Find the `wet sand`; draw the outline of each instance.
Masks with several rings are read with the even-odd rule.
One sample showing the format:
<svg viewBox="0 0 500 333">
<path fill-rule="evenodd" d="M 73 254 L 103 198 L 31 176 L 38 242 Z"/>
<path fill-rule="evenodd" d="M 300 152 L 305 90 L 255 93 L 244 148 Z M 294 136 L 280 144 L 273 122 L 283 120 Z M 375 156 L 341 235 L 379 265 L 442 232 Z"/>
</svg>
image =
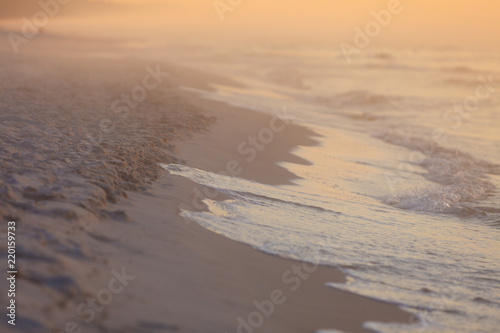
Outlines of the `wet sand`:
<svg viewBox="0 0 500 333">
<path fill-rule="evenodd" d="M 344 274 L 333 268 L 315 266 L 266 254 L 218 235 L 180 217 L 180 208 L 203 209 L 198 193 L 212 193 L 199 186 L 159 168 L 159 163 L 181 163 L 215 172 L 228 169 L 228 162 L 235 161 L 230 169 L 239 171 L 237 176 L 269 184 L 284 184 L 292 182 L 295 176 L 276 163 L 283 161 L 308 164 L 291 153 L 294 147 L 316 145 L 313 131 L 290 123 L 249 162 L 250 153 L 240 154 L 237 147 L 271 125 L 273 117 L 199 98 L 178 88 L 180 84 L 210 90 L 210 83 L 239 84 L 222 77 L 164 64 L 146 63 L 136 59 L 81 56 L 83 47 L 79 45 L 78 54 L 70 52 L 75 47 L 58 45 L 64 52 L 49 52 L 42 37 L 33 42 L 32 50 L 15 59 L 6 49 L 2 49 L 0 116 L 1 120 L 0 214 L 4 220 L 15 219 L 18 224 L 18 314 L 16 330 L 3 324 L 2 331 L 42 332 L 80 329 L 85 332 L 310 332 L 323 328 L 333 328 L 347 332 L 365 332 L 362 326 L 365 321 L 408 322 L 411 316 L 395 306 L 325 287 L 324 282 L 344 282 Z M 158 66 L 169 75 L 124 117 L 111 108 L 115 100 L 143 83 L 148 67 Z M 90 45 L 89 53 L 103 46 Z M 95 140 L 83 145 L 89 134 Z M 5 305 L 6 295 L 2 292 L 0 299 Z M 223 195 L 215 195 L 218 200 L 226 199 Z"/>
</svg>

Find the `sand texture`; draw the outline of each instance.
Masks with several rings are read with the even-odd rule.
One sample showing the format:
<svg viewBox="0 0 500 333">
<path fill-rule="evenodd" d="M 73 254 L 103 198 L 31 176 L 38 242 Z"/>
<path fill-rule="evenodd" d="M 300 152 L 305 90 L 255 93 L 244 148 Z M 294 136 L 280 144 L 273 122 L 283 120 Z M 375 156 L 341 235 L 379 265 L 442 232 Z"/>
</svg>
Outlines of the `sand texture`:
<svg viewBox="0 0 500 333">
<path fill-rule="evenodd" d="M 330 267 L 318 267 L 301 282 L 301 287 L 293 292 L 283 280 L 283 274 L 302 263 L 265 254 L 245 245 L 232 241 L 185 220 L 178 215 L 181 206 L 193 206 L 195 189 L 205 190 L 199 186 L 160 168 L 159 163 L 179 163 L 216 172 L 222 170 L 230 159 L 238 160 L 243 168 L 242 177 L 269 184 L 288 184 L 296 177 L 277 163 L 281 161 L 308 164 L 289 152 L 297 145 L 307 146 L 316 144 L 313 131 L 292 124 L 249 166 L 236 151 L 237 144 L 269 123 L 269 116 L 196 97 L 179 89 L 180 84 L 201 89 L 211 89 L 210 83 L 237 85 L 234 81 L 217 76 L 156 62 L 149 63 L 132 59 L 82 55 L 83 45 L 71 45 L 51 53 L 49 46 L 62 42 L 33 40 L 33 50 L 15 58 L 5 49 L 0 52 L 0 213 L 2 220 L 16 220 L 18 227 L 17 253 L 19 270 L 17 290 L 18 316 L 15 330 L 2 321 L 1 332 L 139 332 L 237 332 L 239 317 L 246 318 L 255 310 L 254 302 L 268 299 L 273 290 L 280 289 L 286 299 L 255 332 L 312 332 L 320 328 L 335 328 L 350 332 L 366 332 L 362 325 L 367 320 L 408 322 L 410 315 L 394 306 L 325 287 L 323 283 L 346 280 L 341 272 Z M 142 84 L 150 66 L 169 73 L 155 89 L 147 91 L 147 97 L 126 114 L 114 112 L 113 102 Z M 93 299 L 107 300 L 93 308 L 87 303 Z M 0 302 L 6 303 L 6 295 L 2 292 Z"/>
</svg>

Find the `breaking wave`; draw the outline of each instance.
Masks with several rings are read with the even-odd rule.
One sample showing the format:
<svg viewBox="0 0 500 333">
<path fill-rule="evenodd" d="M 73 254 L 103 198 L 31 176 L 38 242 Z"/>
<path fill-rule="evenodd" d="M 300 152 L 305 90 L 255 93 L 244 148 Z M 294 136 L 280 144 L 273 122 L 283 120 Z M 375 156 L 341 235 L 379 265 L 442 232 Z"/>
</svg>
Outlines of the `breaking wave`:
<svg viewBox="0 0 500 333">
<path fill-rule="evenodd" d="M 385 133 L 377 137 L 389 143 L 405 147 L 422 153 L 422 159 L 413 163 L 422 167 L 428 172 L 422 176 L 436 185 L 424 187 L 417 187 L 404 191 L 382 197 L 383 202 L 402 209 L 440 213 L 448 213 L 462 215 L 469 215 L 482 210 L 471 205 L 491 195 L 495 189 L 494 185 L 489 179 L 489 175 L 499 175 L 499 166 L 485 161 L 476 159 L 465 153 L 441 147 L 436 144 L 417 137 L 407 137 L 391 133 Z"/>
</svg>

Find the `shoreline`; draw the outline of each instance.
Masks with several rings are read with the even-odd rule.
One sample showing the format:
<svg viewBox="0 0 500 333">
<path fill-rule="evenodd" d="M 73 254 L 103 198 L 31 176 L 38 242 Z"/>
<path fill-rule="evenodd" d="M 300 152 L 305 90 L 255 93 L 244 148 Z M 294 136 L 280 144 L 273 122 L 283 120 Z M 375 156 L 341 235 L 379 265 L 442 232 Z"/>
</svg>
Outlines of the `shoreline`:
<svg viewBox="0 0 500 333">
<path fill-rule="evenodd" d="M 345 276 L 336 268 L 324 266 L 308 266 L 303 262 L 284 258 L 259 251 L 248 245 L 234 241 L 205 229 L 194 222 L 188 223 L 178 215 L 174 215 L 168 228 L 175 228 L 177 237 L 183 239 L 181 253 L 197 258 L 190 263 L 181 262 L 175 272 L 186 270 L 204 271 L 205 275 L 195 275 L 190 286 L 176 295 L 181 299 L 196 299 L 196 305 L 192 304 L 179 314 L 179 318 L 199 316 L 195 324 L 189 320 L 180 326 L 191 332 L 236 332 L 239 326 L 244 331 L 241 318 L 252 319 L 252 315 L 258 308 L 254 302 L 264 302 L 275 298 L 275 311 L 269 319 L 263 320 L 262 326 L 250 328 L 260 332 L 313 332 L 319 329 L 337 329 L 348 332 L 370 332 L 362 327 L 365 321 L 396 322 L 412 322 L 411 315 L 394 305 L 324 286 L 328 282 L 345 282 Z M 190 96 L 190 102 L 207 110 L 204 114 L 217 117 L 217 121 L 206 133 L 195 133 L 191 139 L 176 143 L 177 158 L 186 159 L 186 165 L 214 172 L 224 170 L 225 160 L 238 160 L 236 143 L 244 142 L 247 136 L 263 128 L 269 123 L 271 116 L 227 105 L 223 103 Z M 283 131 L 252 163 L 252 167 L 243 168 L 239 177 L 271 184 L 289 184 L 296 176 L 279 166 L 276 162 L 309 163 L 298 158 L 289 151 L 298 145 L 313 145 L 317 143 L 311 137 L 316 133 L 299 125 L 290 125 L 289 131 Z M 196 208 L 191 204 L 196 195 L 204 188 L 178 176 L 169 175 L 166 171 L 152 187 L 153 197 L 172 197 L 170 192 L 180 188 L 175 194 L 183 193 L 176 211 L 180 206 Z M 297 290 L 288 289 L 285 280 L 291 283 L 289 272 L 302 265 L 306 265 L 303 272 L 296 271 Z M 163 215 L 155 213 L 158 209 L 148 208 L 148 220 L 161 220 Z M 147 207 L 146 198 L 139 195 L 134 200 L 141 203 L 140 207 Z M 139 219 L 145 213 L 141 208 L 129 215 Z M 207 326 L 217 317 L 221 318 L 214 328 L 207 331 Z M 196 242 L 186 246 L 185 237 Z M 262 168 L 273 171 L 264 176 Z M 212 310 L 202 318 L 198 315 L 208 310 Z M 216 295 L 206 291 L 211 289 L 217 290 Z M 223 194 L 215 200 L 225 200 Z M 172 280 L 183 278 L 182 274 Z M 185 192 L 191 186 L 191 191 Z"/>
<path fill-rule="evenodd" d="M 114 61 L 65 59 L 59 64 L 49 63 L 60 72 L 48 72 L 77 91 L 77 96 L 65 91 L 57 81 L 49 81 L 49 87 L 39 87 L 29 76 L 43 78 L 45 74 L 38 66 L 46 63 L 35 56 L 37 64 L 27 65 L 32 53 L 26 55 L 12 70 L 24 73 L 6 88 L 14 95 L 33 94 L 39 103 L 11 106 L 27 110 L 25 114 L 9 116 L 10 108 L 3 110 L 8 116 L 3 121 L 23 125 L 21 133 L 11 132 L 14 141 L 7 142 L 9 164 L 5 168 L 10 176 L 0 198 L 13 206 L 3 215 L 15 214 L 19 224 L 18 232 L 25 235 L 19 249 L 22 265 L 18 278 L 19 328 L 26 332 L 64 331 L 68 326 L 80 328 L 86 332 L 228 332 L 237 331 L 240 317 L 247 321 L 256 310 L 261 312 L 253 319 L 263 322 L 255 332 L 311 332 L 321 328 L 334 328 L 349 332 L 369 332 L 361 326 L 367 321 L 408 322 L 411 315 L 396 306 L 324 286 L 325 282 L 343 282 L 346 278 L 339 270 L 325 266 L 312 267 L 300 262 L 267 254 L 209 231 L 194 222 L 188 223 L 178 215 L 180 207 L 203 208 L 193 190 L 205 192 L 203 187 L 162 170 L 157 173 L 154 163 L 184 161 L 190 166 L 216 172 L 226 170 L 229 161 L 236 161 L 241 169 L 237 176 L 268 184 L 291 184 L 295 176 L 277 162 L 311 163 L 292 154 L 293 147 L 316 145 L 315 132 L 299 125 L 288 124 L 260 149 L 249 142 L 250 135 L 258 138 L 263 129 L 280 129 L 283 124 L 267 115 L 200 98 L 191 93 L 181 92 L 175 84 L 150 95 L 144 108 L 94 148 L 99 149 L 74 172 L 66 170 L 78 155 L 67 138 L 77 139 L 91 120 L 104 118 L 114 97 L 122 91 L 129 91 L 143 77 L 143 61 L 120 59 Z M 179 79 L 177 83 L 208 90 L 210 83 L 235 84 L 222 77 L 162 64 Z M 56 117 L 63 131 L 47 131 L 49 140 L 58 133 L 57 141 L 41 142 L 31 138 L 30 133 L 38 130 L 35 120 L 45 125 Z M 43 161 L 44 152 L 57 145 L 57 154 Z M 89 299 L 104 300 L 106 294 L 109 301 L 105 306 L 91 305 Z M 82 81 L 75 83 L 71 71 L 76 64 L 83 67 L 76 72 Z M 51 94 L 61 94 L 57 106 L 54 111 Z M 51 169 L 29 167 L 37 163 L 48 163 Z M 101 71 L 98 76 L 87 76 L 85 65 L 93 75 L 97 68 Z M 36 48 L 44 45 L 41 39 L 29 44 Z M 238 148 L 244 141 L 246 154 L 238 153 Z M 178 108 L 182 114 L 194 116 L 176 118 Z M 269 140 L 265 135 L 260 137 L 260 145 Z M 119 174 L 124 168 L 130 168 L 126 175 Z M 118 288 L 116 282 L 121 280 L 123 289 Z M 166 134 L 159 142 L 157 134 Z M 156 161 L 160 155 L 168 160 Z M 233 163 L 230 170 L 239 170 Z M 125 150 L 112 151 L 115 146 Z"/>
</svg>

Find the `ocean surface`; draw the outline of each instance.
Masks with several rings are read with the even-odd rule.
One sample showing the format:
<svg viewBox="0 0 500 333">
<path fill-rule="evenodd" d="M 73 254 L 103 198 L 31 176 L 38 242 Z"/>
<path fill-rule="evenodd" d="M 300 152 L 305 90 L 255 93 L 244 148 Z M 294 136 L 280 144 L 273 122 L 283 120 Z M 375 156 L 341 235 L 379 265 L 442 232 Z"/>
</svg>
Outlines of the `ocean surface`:
<svg viewBox="0 0 500 333">
<path fill-rule="evenodd" d="M 399 305 L 421 321 L 399 324 L 365 323 L 365 327 L 381 332 L 500 332 L 500 58 L 498 53 L 452 49 L 418 50 L 365 49 L 349 63 L 337 48 L 285 45 L 265 45 L 258 47 L 211 48 L 203 44 L 187 46 L 167 45 L 157 53 L 163 59 L 234 77 L 248 85 L 247 90 L 217 86 L 215 92 L 198 92 L 206 97 L 270 114 L 287 111 L 296 121 L 315 130 L 319 144 L 313 147 L 299 147 L 293 152 L 311 163 L 305 164 L 281 163 L 301 178 L 292 185 L 272 186 L 179 165 L 163 165 L 171 173 L 219 190 L 232 199 L 224 201 L 205 200 L 209 212 L 182 211 L 182 215 L 211 230 L 269 253 L 338 267 L 349 277 L 346 284 L 333 283 L 329 286 Z"/>
</svg>

